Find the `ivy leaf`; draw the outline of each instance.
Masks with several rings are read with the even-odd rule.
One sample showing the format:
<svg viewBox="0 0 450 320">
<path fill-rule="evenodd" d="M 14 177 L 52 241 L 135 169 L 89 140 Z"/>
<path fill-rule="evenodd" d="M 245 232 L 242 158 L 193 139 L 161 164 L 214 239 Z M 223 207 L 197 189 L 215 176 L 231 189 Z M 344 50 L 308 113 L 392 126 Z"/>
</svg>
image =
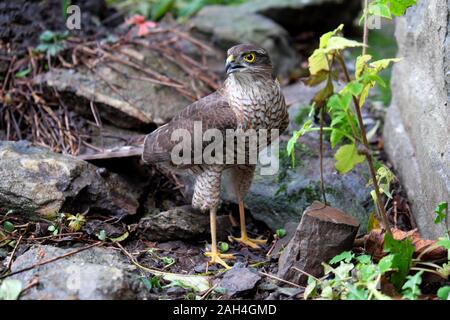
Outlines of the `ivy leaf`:
<svg viewBox="0 0 450 320">
<path fill-rule="evenodd" d="M 355 144 L 349 144 L 340 147 L 337 151 L 334 157 L 336 161 L 335 166 L 339 173 L 344 174 L 352 170 L 357 164 L 362 163 L 366 158 L 362 155 L 358 154 L 357 149 Z"/>
<path fill-rule="evenodd" d="M 388 19 L 392 19 L 392 16 L 390 8 L 385 4 L 383 3 L 373 3 L 369 6 L 368 11 L 370 15 L 371 15 L 383 17 Z"/>
<path fill-rule="evenodd" d="M 384 251 L 393 254 L 392 263 L 392 268 L 398 270 L 390 276 L 390 280 L 399 291 L 401 289 L 410 270 L 412 261 L 412 257 L 415 249 L 410 238 L 401 241 L 399 240 L 395 240 L 390 234 L 386 234 L 384 238 Z"/>
<path fill-rule="evenodd" d="M 370 264 L 372 261 L 372 259 L 370 255 L 365 255 L 367 254 L 363 255 L 356 257 L 356 258 L 360 263 L 365 264 Z"/>
<path fill-rule="evenodd" d="M 402 287 L 403 291 L 402 292 L 404 298 L 411 300 L 417 300 L 418 297 L 421 293 L 420 287 L 419 287 L 422 281 L 422 277 L 423 271 L 421 271 L 412 276 L 407 276 L 407 280 L 408 279 Z"/>
<path fill-rule="evenodd" d="M 355 68 L 355 78 L 358 79 L 360 78 L 364 71 L 367 66 L 367 62 L 369 62 L 372 58 L 372 56 L 370 55 L 360 55 L 362 56 L 358 56 L 356 61 Z"/>
<path fill-rule="evenodd" d="M 3 224 L 3 226 L 4 230 L 10 233 L 14 231 L 15 229 L 15 228 L 14 224 L 9 221 L 5 221 Z"/>
<path fill-rule="evenodd" d="M 288 142 L 287 147 L 286 146 L 288 155 L 290 155 L 292 159 L 292 166 L 295 167 L 295 154 L 294 149 L 298 139 L 307 132 L 311 128 L 312 124 L 312 120 L 307 120 L 304 124 L 302 128 L 299 130 L 294 132 L 293 135 Z"/>
<path fill-rule="evenodd" d="M 155 21 L 159 20 L 161 18 L 172 9 L 174 4 L 175 4 L 175 0 L 159 0 L 152 8 L 151 15 L 151 19 Z"/>
<path fill-rule="evenodd" d="M 362 84 L 357 81 L 351 81 L 342 89 L 340 93 L 343 94 L 349 93 L 354 96 L 359 96 L 361 93 L 363 89 L 363 84 Z"/>
<path fill-rule="evenodd" d="M 20 280 L 14 279 L 6 279 L 1 283 L 0 288 L 0 300 L 17 300 L 22 290 L 22 284 Z"/>
<path fill-rule="evenodd" d="M 392 14 L 398 17 L 399 17 L 405 14 L 406 10 L 411 6 L 415 5 L 417 2 L 417 0 L 392 0 L 390 1 L 389 2 L 390 6 L 390 10 Z"/>
<path fill-rule="evenodd" d="M 450 300 L 450 286 L 443 286 L 445 287 L 441 287 L 437 292 L 437 296 L 438 296 L 440 300 Z"/>
<path fill-rule="evenodd" d="M 434 223 L 437 224 L 442 223 L 440 222 L 445 221 L 446 216 L 446 212 L 448 209 L 448 203 L 446 202 L 440 202 L 437 206 L 434 211 L 436 215 L 436 217 Z"/>
<path fill-rule="evenodd" d="M 31 72 L 31 68 L 27 67 L 29 68 L 24 69 L 20 71 L 15 74 L 15 78 L 22 78 L 26 76 Z"/>
<path fill-rule="evenodd" d="M 312 298 L 316 296 L 317 290 L 316 291 L 317 285 L 317 281 L 311 277 L 308 278 L 308 283 L 307 287 L 306 287 L 303 295 L 304 299 L 305 300 L 306 300 L 311 297 Z"/>
<path fill-rule="evenodd" d="M 101 241 L 105 241 L 106 239 L 106 232 L 103 228 L 102 230 L 100 230 L 99 234 L 96 234 L 97 238 Z"/>
<path fill-rule="evenodd" d="M 389 59 L 383 59 L 375 61 L 369 64 L 373 68 L 377 74 L 378 72 L 387 68 L 388 68 L 391 63 L 399 62 L 403 59 L 399 58 L 393 58 Z"/>
<path fill-rule="evenodd" d="M 383 274 L 388 271 L 392 269 L 392 265 L 394 260 L 394 255 L 391 254 L 384 257 L 378 262 L 378 266 L 381 274 Z"/>
<path fill-rule="evenodd" d="M 337 36 L 332 36 L 328 41 L 326 48 L 323 49 L 325 53 L 329 53 L 333 51 L 339 50 L 343 50 L 347 48 L 358 47 L 363 47 L 364 45 L 363 43 L 352 40 L 347 39 L 343 37 Z"/>
<path fill-rule="evenodd" d="M 358 288 L 356 287 L 352 284 L 348 284 L 347 287 L 349 291 L 346 297 L 349 300 L 368 300 L 369 294 L 368 290 L 364 288 Z"/>
<path fill-rule="evenodd" d="M 354 257 L 354 254 L 350 251 L 344 251 L 330 260 L 330 264 L 335 264 L 339 262 L 343 261 L 346 263 L 347 263 L 351 262 Z"/>
<path fill-rule="evenodd" d="M 52 41 L 55 37 L 55 33 L 49 30 L 45 30 L 40 36 L 39 39 L 41 42 L 45 42 L 48 43 Z"/>
<path fill-rule="evenodd" d="M 229 249 L 229 244 L 226 242 L 219 242 L 219 249 L 221 253 L 224 253 L 228 251 Z"/>
<path fill-rule="evenodd" d="M 286 230 L 281 228 L 282 229 L 277 229 L 276 232 L 277 237 L 280 239 L 286 236 Z"/>
<path fill-rule="evenodd" d="M 329 39 L 339 32 L 342 32 L 343 28 L 344 28 L 344 24 L 340 24 L 335 30 L 328 32 L 321 36 L 319 48 L 323 48 L 327 47 L 328 43 Z"/>
</svg>

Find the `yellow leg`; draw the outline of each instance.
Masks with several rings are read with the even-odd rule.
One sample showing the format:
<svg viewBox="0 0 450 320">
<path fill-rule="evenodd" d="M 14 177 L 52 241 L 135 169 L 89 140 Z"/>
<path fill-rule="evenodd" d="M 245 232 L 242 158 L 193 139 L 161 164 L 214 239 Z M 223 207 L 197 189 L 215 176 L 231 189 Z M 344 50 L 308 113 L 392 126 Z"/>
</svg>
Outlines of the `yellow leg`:
<svg viewBox="0 0 450 320">
<path fill-rule="evenodd" d="M 209 257 L 212 259 L 208 262 L 208 266 L 209 265 L 217 263 L 221 265 L 226 269 L 230 269 L 230 268 L 223 259 L 234 259 L 234 256 L 231 254 L 223 254 L 219 253 L 217 249 L 216 230 L 216 208 L 214 208 L 210 210 L 210 228 L 212 241 L 211 244 L 211 251 L 209 252 L 205 252 L 205 256 Z"/>
<path fill-rule="evenodd" d="M 245 214 L 244 205 L 243 201 L 239 201 L 240 222 L 241 232 L 241 236 L 240 238 L 236 238 L 231 236 L 229 238 L 230 241 L 236 241 L 255 249 L 259 249 L 260 248 L 259 244 L 266 244 L 268 240 L 260 239 L 252 239 L 248 237 L 246 227 L 245 218 Z"/>
</svg>

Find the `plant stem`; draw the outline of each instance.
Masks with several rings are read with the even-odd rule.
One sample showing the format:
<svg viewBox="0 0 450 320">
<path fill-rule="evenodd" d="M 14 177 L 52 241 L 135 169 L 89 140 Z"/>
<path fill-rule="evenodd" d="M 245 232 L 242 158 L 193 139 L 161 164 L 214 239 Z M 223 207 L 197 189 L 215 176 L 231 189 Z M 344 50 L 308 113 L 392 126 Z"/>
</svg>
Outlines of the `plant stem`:
<svg viewBox="0 0 450 320">
<path fill-rule="evenodd" d="M 320 169 L 321 187 L 321 191 L 324 204 L 327 205 L 327 201 L 325 191 L 324 183 L 324 179 L 323 156 L 323 140 L 324 114 L 324 109 L 323 105 L 320 109 L 320 159 Z"/>
<path fill-rule="evenodd" d="M 366 55 L 367 51 L 368 39 L 369 32 L 367 14 L 368 16 L 368 0 L 365 0 L 364 5 L 364 10 L 363 15 L 364 13 L 364 28 L 363 41 L 364 45 L 362 49 L 362 55 Z"/>
<path fill-rule="evenodd" d="M 364 124 L 362 117 L 361 110 L 358 99 L 353 95 L 353 101 L 358 122 L 361 132 L 362 141 L 367 152 L 365 153 L 366 158 L 372 178 L 375 192 L 376 196 L 376 201 L 382 218 L 386 233 L 392 236 L 383 201 L 379 190 L 379 186 L 373 161 L 372 156 L 370 153 L 370 147 L 367 138 L 366 130 Z M 347 82 L 351 82 L 350 76 L 344 60 L 340 54 L 338 54 L 337 57 L 342 68 Z"/>
</svg>

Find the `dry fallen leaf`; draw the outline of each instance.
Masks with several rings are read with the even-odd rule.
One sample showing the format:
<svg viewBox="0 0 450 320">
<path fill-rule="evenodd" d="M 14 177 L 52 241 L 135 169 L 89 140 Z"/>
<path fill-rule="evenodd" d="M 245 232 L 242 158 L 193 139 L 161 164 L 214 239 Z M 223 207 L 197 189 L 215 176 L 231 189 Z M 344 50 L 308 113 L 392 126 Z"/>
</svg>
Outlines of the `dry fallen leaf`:
<svg viewBox="0 0 450 320">
<path fill-rule="evenodd" d="M 406 232 L 395 228 L 391 229 L 394 239 L 399 240 L 403 240 L 410 237 L 415 248 L 414 257 L 421 255 L 426 250 L 438 242 L 434 240 L 422 239 L 417 229 L 415 229 Z M 364 244 L 366 252 L 373 256 L 373 260 L 377 261 L 387 254 L 383 251 L 384 241 L 384 232 L 380 229 L 373 229 L 365 238 L 365 242 Z M 425 261 L 436 260 L 443 258 L 447 255 L 447 250 L 442 247 L 438 247 L 425 253 L 421 259 Z"/>
</svg>

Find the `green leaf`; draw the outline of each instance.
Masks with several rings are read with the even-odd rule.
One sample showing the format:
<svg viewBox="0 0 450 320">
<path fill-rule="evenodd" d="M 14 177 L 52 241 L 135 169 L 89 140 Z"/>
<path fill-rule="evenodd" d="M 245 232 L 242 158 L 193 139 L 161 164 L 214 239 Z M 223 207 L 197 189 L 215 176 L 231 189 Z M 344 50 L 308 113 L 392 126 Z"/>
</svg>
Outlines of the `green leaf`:
<svg viewBox="0 0 450 320">
<path fill-rule="evenodd" d="M 41 42 L 45 42 L 47 43 L 52 41 L 55 37 L 55 33 L 49 30 L 45 30 L 40 36 L 39 39 Z"/>
<path fill-rule="evenodd" d="M 434 223 L 437 224 L 441 223 L 441 222 L 445 221 L 446 216 L 448 208 L 448 203 L 446 202 L 440 202 L 436 207 L 434 211 L 436 215 L 436 217 Z"/>
<path fill-rule="evenodd" d="M 52 232 L 56 230 L 57 230 L 55 226 L 54 225 L 50 225 L 48 228 L 48 231 Z"/>
<path fill-rule="evenodd" d="M 367 62 L 369 62 L 372 58 L 372 56 L 370 55 L 361 55 L 363 56 L 358 56 L 356 61 L 355 68 L 355 78 L 358 79 L 360 78 L 364 71 L 367 66 Z"/>
<path fill-rule="evenodd" d="M 447 249 L 448 250 L 450 250 L 450 239 L 448 238 L 439 238 L 437 244 L 438 245 L 443 247 Z"/>
<path fill-rule="evenodd" d="M 346 263 L 347 263 L 351 262 L 354 257 L 354 254 L 350 251 L 344 251 L 330 260 L 330 264 L 335 264 L 339 262 L 343 261 Z"/>
<path fill-rule="evenodd" d="M 356 258 L 360 263 L 365 264 L 370 264 L 372 263 L 372 259 L 370 255 L 360 255 L 362 256 L 357 256 Z"/>
<path fill-rule="evenodd" d="M 0 288 L 0 300 L 17 300 L 22 290 L 22 284 L 20 280 L 14 279 L 6 279 L 1 283 Z"/>
<path fill-rule="evenodd" d="M 407 278 L 408 279 L 402 287 L 403 291 L 402 292 L 404 298 L 411 300 L 417 300 L 418 297 L 421 293 L 420 287 L 419 287 L 422 281 L 422 277 L 423 271 L 421 271 L 412 276 L 408 275 Z"/>
<path fill-rule="evenodd" d="M 224 253 L 228 251 L 229 249 L 229 244 L 226 242 L 219 242 L 219 248 L 220 252 Z"/>
<path fill-rule="evenodd" d="M 415 249 L 410 238 L 401 241 L 399 240 L 395 240 L 390 234 L 386 234 L 384 238 L 384 251 L 390 253 L 394 256 L 392 262 L 392 268 L 398 270 L 392 274 L 390 278 L 393 285 L 399 290 L 401 289 L 410 270 L 412 261 L 412 257 Z"/>
<path fill-rule="evenodd" d="M 292 159 L 292 166 L 295 167 L 295 143 L 296 145 L 298 139 L 307 132 L 311 128 L 312 124 L 312 120 L 307 120 L 304 124 L 302 128 L 299 130 L 294 132 L 293 135 L 288 142 L 286 148 L 288 155 L 290 155 Z"/>
<path fill-rule="evenodd" d="M 363 85 L 357 81 L 351 81 L 341 90 L 341 94 L 349 93 L 353 95 L 354 96 L 359 96 L 363 89 Z"/>
<path fill-rule="evenodd" d="M 402 60 L 401 58 L 393 58 L 389 59 L 383 59 L 375 61 L 371 63 L 370 64 L 371 67 L 374 68 L 377 73 L 380 71 L 385 69 L 388 68 L 391 63 L 393 63 L 398 62 Z"/>
<path fill-rule="evenodd" d="M 306 288 L 305 289 L 303 297 L 304 297 L 304 300 L 306 300 L 309 298 L 313 298 L 316 296 L 317 290 L 316 291 L 317 285 L 317 281 L 311 277 L 309 277 L 308 280 L 308 284 Z"/>
<path fill-rule="evenodd" d="M 398 17 L 399 17 L 405 14 L 406 10 L 411 6 L 415 5 L 417 1 L 415 0 L 390 0 L 389 2 L 390 6 L 390 10 L 392 14 Z"/>
<path fill-rule="evenodd" d="M 380 259 L 379 263 L 378 261 L 378 266 L 381 274 L 383 274 L 388 271 L 392 269 L 392 267 L 394 259 L 394 255 L 390 254 Z"/>
<path fill-rule="evenodd" d="M 102 229 L 103 230 L 100 230 L 99 234 L 96 235 L 99 240 L 101 241 L 105 241 L 106 239 L 106 231 Z"/>
<path fill-rule="evenodd" d="M 127 230 L 125 233 L 118 237 L 114 238 L 110 238 L 111 241 L 114 242 L 119 242 L 123 241 L 128 238 L 129 234 L 129 233 Z"/>
<path fill-rule="evenodd" d="M 437 296 L 438 296 L 440 300 L 450 300 L 450 286 L 443 286 L 445 287 L 441 287 L 437 292 Z"/>
<path fill-rule="evenodd" d="M 344 174 L 352 170 L 357 164 L 362 163 L 365 159 L 364 155 L 359 155 L 355 144 L 349 144 L 340 147 L 337 151 L 334 157 L 336 161 L 335 166 L 339 173 Z"/>
<path fill-rule="evenodd" d="M 15 229 L 15 228 L 14 224 L 9 221 L 5 221 L 3 224 L 3 227 L 5 231 L 9 232 L 13 232 Z"/>
<path fill-rule="evenodd" d="M 286 236 L 286 230 L 281 228 L 282 229 L 277 229 L 276 232 L 277 237 L 280 239 Z"/>
<path fill-rule="evenodd" d="M 328 44 L 329 39 L 339 32 L 343 32 L 342 31 L 344 27 L 344 24 L 340 24 L 335 30 L 328 32 L 321 36 L 319 48 L 325 48 Z"/>
<path fill-rule="evenodd" d="M 166 266 L 171 265 L 175 263 L 175 259 L 171 257 L 161 257 L 160 259 L 162 263 Z"/>
<path fill-rule="evenodd" d="M 175 0 L 160 0 L 152 7 L 151 14 L 151 18 L 153 21 L 157 21 L 161 18 L 172 9 L 175 2 Z"/>
<path fill-rule="evenodd" d="M 345 134 L 341 131 L 336 129 L 332 129 L 330 137 L 331 147 L 334 149 L 337 144 L 343 139 L 344 135 Z"/>
<path fill-rule="evenodd" d="M 375 4 L 371 4 L 368 9 L 370 15 L 378 16 L 383 17 L 388 19 L 392 19 L 392 16 L 390 8 L 385 4 L 381 3 L 373 3 Z"/>
<path fill-rule="evenodd" d="M 29 68 L 24 69 L 20 71 L 15 74 L 15 78 L 22 78 L 26 76 L 31 72 L 31 68 L 27 67 Z"/>
<path fill-rule="evenodd" d="M 37 51 L 40 52 L 47 52 L 48 49 L 50 45 L 48 44 L 41 44 L 43 43 L 39 44 L 36 48 Z"/>
<path fill-rule="evenodd" d="M 346 297 L 349 300 L 368 300 L 369 294 L 368 290 L 364 288 L 358 288 L 356 287 L 352 284 L 347 284 L 347 287 L 349 291 Z"/>
<path fill-rule="evenodd" d="M 337 36 L 332 36 L 328 41 L 326 48 L 323 49 L 325 53 L 329 53 L 333 51 L 339 50 L 343 50 L 347 48 L 357 47 L 361 47 L 365 45 L 364 44 L 356 41 L 347 39 L 343 37 Z"/>
</svg>

